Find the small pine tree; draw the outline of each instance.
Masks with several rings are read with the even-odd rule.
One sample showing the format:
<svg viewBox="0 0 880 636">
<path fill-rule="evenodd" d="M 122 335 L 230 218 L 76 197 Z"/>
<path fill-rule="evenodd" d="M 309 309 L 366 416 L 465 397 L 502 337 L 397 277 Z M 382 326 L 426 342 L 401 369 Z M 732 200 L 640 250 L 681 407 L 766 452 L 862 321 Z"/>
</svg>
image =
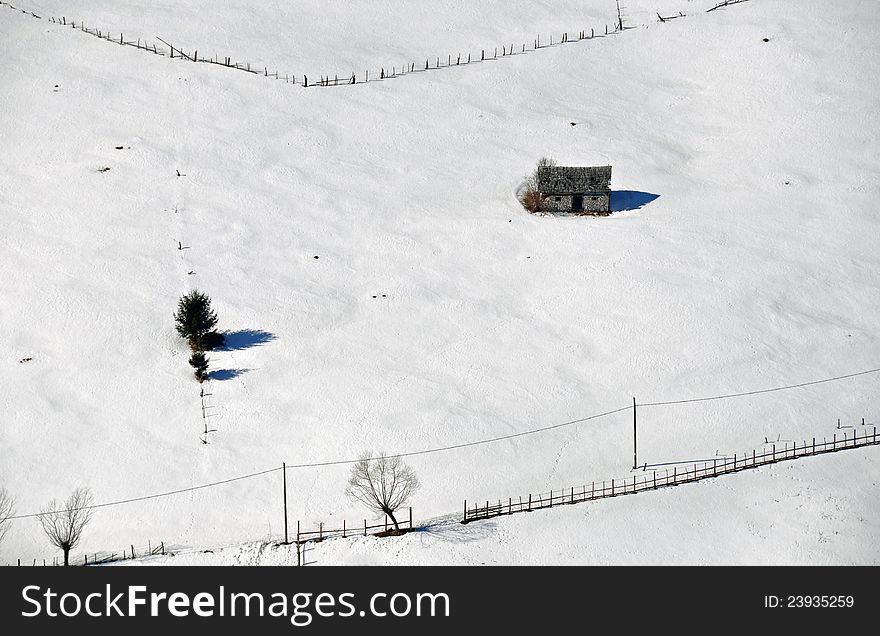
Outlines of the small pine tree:
<svg viewBox="0 0 880 636">
<path fill-rule="evenodd" d="M 207 379 L 208 360 L 202 351 L 195 351 L 189 359 L 189 363 L 194 369 L 196 378 L 200 383 Z"/>
<path fill-rule="evenodd" d="M 191 347 L 195 350 L 202 350 L 206 336 L 213 329 L 217 322 L 216 313 L 212 310 L 210 298 L 204 293 L 195 290 L 180 298 L 175 316 L 176 324 L 176 329 L 179 335 L 187 339 Z"/>
</svg>

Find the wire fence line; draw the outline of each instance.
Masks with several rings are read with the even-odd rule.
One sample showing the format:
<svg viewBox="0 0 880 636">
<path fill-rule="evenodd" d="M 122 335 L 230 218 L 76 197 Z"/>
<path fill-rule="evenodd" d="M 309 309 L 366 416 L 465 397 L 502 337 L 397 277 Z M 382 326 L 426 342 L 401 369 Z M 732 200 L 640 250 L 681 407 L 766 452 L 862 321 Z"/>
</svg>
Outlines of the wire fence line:
<svg viewBox="0 0 880 636">
<path fill-rule="evenodd" d="M 703 480 L 771 464 L 816 455 L 878 445 L 876 425 L 869 430 L 865 427 L 861 434 L 856 430 L 848 437 L 846 431 L 840 439 L 835 432 L 831 441 L 826 439 L 786 443 L 780 448 L 773 442 L 769 448 L 721 457 L 663 470 L 641 475 L 635 474 L 630 478 L 615 479 L 574 487 L 512 498 L 505 503 L 502 499 L 469 505 L 465 499 L 461 524 L 474 521 L 568 504 L 573 504 L 659 489 Z"/>
<path fill-rule="evenodd" d="M 811 386 L 838 381 L 871 374 L 880 373 L 880 367 L 868 370 L 827 378 L 771 388 L 712 396 L 686 399 L 640 403 L 639 406 L 662 406 L 684 404 L 720 400 L 750 396 Z M 748 0 L 736 0 L 740 3 Z"/>
<path fill-rule="evenodd" d="M 278 80 L 305 88 L 349 86 L 396 78 L 422 72 L 469 65 L 473 63 L 502 59 L 531 52 L 550 47 L 589 40 L 620 33 L 636 27 L 625 23 L 618 6 L 617 18 L 614 25 L 603 24 L 599 31 L 595 28 L 562 31 L 558 37 L 539 34 L 530 42 L 513 42 L 479 48 L 479 59 L 476 54 L 477 49 L 464 53 L 447 53 L 445 62 L 442 55 L 427 55 L 423 66 L 420 59 L 365 70 L 363 74 L 353 71 L 349 74 L 319 74 L 317 80 L 312 76 L 311 83 L 308 75 L 276 70 L 270 72 L 267 65 L 253 65 L 249 62 L 235 61 L 233 57 L 214 54 L 210 56 L 200 55 L 197 48 L 183 48 L 156 36 L 161 45 L 139 38 L 126 40 L 124 33 L 85 26 L 84 22 L 51 16 L 45 19 L 52 23 L 71 27 L 98 38 L 124 46 L 130 46 L 157 55 L 193 62 L 210 64 Z M 0 6 L 5 6 L 37 19 L 45 18 L 31 11 L 19 8 L 5 1 L 0 1 Z M 750 0 L 726 0 L 705 11 L 705 14 L 721 8 L 746 2 Z M 691 14 L 680 13 L 666 18 L 657 13 L 659 23 L 666 23 L 673 19 L 687 17 Z"/>
<path fill-rule="evenodd" d="M 84 554 L 79 558 L 70 560 L 70 564 L 74 566 L 85 566 L 102 565 L 141 558 L 149 556 L 173 555 L 172 550 L 166 550 L 165 542 L 161 541 L 157 543 L 148 542 L 146 546 L 136 546 L 132 544 L 120 551 L 106 551 Z M 63 559 L 56 555 L 50 559 L 42 558 L 33 558 L 30 562 L 27 560 L 17 559 L 16 566 L 63 566 Z M 13 565 L 7 562 L 6 566 Z"/>
<path fill-rule="evenodd" d="M 92 505 L 88 509 L 96 509 L 138 502 L 192 492 L 253 478 L 289 469 L 300 469 L 354 464 L 362 459 L 357 458 L 304 463 L 292 463 L 226 479 L 168 491 L 106 502 Z M 634 409 L 634 403 L 585 417 L 547 426 L 511 434 L 479 440 L 414 451 L 410 451 L 386 455 L 386 458 L 403 458 L 437 453 L 490 444 L 576 425 Z M 880 367 L 868 370 L 811 381 L 765 389 L 678 400 L 639 403 L 638 407 L 672 405 L 738 398 L 773 392 L 790 390 L 880 373 Z M 15 520 L 40 517 L 42 513 L 28 513 L 10 516 L 8 520 Z"/>
</svg>

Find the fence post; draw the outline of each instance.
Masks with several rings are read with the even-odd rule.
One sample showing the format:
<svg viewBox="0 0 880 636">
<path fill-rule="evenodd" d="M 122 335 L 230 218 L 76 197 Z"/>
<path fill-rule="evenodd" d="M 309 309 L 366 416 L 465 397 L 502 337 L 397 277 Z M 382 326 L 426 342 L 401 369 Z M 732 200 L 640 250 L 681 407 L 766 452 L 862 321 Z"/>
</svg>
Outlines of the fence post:
<svg viewBox="0 0 880 636">
<path fill-rule="evenodd" d="M 573 504 L 575 500 L 574 495 L 574 488 L 572 485 L 571 490 L 571 501 Z"/>
<path fill-rule="evenodd" d="M 636 399 L 637 398 L 633 397 L 633 470 L 637 469 L 637 410 Z"/>
<path fill-rule="evenodd" d="M 532 498 L 531 494 L 529 494 L 528 499 L 528 511 L 531 511 L 531 504 Z"/>
<path fill-rule="evenodd" d="M 164 541 L 162 541 L 161 544 L 161 551 L 162 555 L 165 555 Z"/>
<path fill-rule="evenodd" d="M 833 449 L 836 449 L 836 432 L 833 436 Z"/>
<path fill-rule="evenodd" d="M 874 426 L 873 429 L 873 442 L 876 443 L 876 426 Z"/>
<path fill-rule="evenodd" d="M 508 514 L 512 514 L 512 497 L 509 498 Z"/>
<path fill-rule="evenodd" d="M 386 514 L 385 516 L 384 523 L 384 530 L 387 532 L 388 527 L 387 524 L 388 519 Z"/>
<path fill-rule="evenodd" d="M 132 559 L 136 558 L 135 549 L 134 549 L 133 545 L 131 545 Z"/>
<path fill-rule="evenodd" d="M 463 521 L 466 521 L 467 519 L 467 502 L 465 498 L 464 503 L 464 508 Z"/>
<path fill-rule="evenodd" d="M 412 529 L 412 508 L 410 505 L 409 510 L 409 529 Z"/>
<path fill-rule="evenodd" d="M 657 485 L 656 482 L 656 471 L 654 471 L 653 474 L 653 486 L 656 490 Z"/>
<path fill-rule="evenodd" d="M 611 488 L 611 495 L 614 496 L 615 479 L 612 479 Z"/>
<path fill-rule="evenodd" d="M 346 522 L 344 518 L 343 521 L 343 532 L 342 537 L 345 538 L 346 536 Z"/>
<path fill-rule="evenodd" d="M 319 522 L 319 541 L 322 541 L 323 539 L 323 522 Z"/>
<path fill-rule="evenodd" d="M 776 451 L 775 442 L 772 446 L 772 458 L 775 462 L 776 456 Z"/>
<path fill-rule="evenodd" d="M 674 467 L 673 484 L 676 484 L 677 482 L 677 467 Z"/>
<path fill-rule="evenodd" d="M 289 543 L 288 534 L 288 521 L 287 498 L 286 464 L 284 461 L 282 465 L 283 483 L 283 502 L 284 524 L 284 540 L 285 544 Z"/>
<path fill-rule="evenodd" d="M 364 523 L 364 536 L 367 536 L 367 522 L 365 518 Z"/>
</svg>

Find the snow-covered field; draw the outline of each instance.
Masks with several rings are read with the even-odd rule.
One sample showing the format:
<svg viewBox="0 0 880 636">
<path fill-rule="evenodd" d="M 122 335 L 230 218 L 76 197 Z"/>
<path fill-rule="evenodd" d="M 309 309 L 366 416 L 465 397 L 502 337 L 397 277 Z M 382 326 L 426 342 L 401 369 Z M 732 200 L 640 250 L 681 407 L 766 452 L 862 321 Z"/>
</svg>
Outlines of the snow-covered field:
<svg viewBox="0 0 880 636">
<path fill-rule="evenodd" d="M 880 367 L 880 112 L 879 15 L 871 2 L 755 0 L 709 13 L 703 0 L 627 0 L 629 23 L 638 29 L 507 58 L 349 87 L 309 89 L 222 68 L 154 56 L 0 7 L 0 480 L 26 514 L 84 484 L 103 502 L 168 491 L 280 466 L 356 458 L 365 448 L 406 453 L 511 434 L 641 402 L 714 395 L 801 382 Z M 317 563 L 879 563 L 878 451 L 867 449 L 814 458 L 671 490 L 462 526 L 437 520 L 428 530 L 399 538 L 326 541 L 313 551 Z M 542 2 L 282 2 L 244 3 L 21 0 L 22 7 L 141 39 L 155 37 L 290 73 L 343 73 L 479 50 L 615 23 L 613 0 Z M 625 413 L 514 440 L 409 458 L 424 485 L 413 502 L 416 520 L 437 519 L 460 510 L 463 500 L 497 499 L 631 474 L 631 413 Z M 797 440 L 834 434 L 837 421 L 877 423 L 877 374 L 790 391 L 639 411 L 640 462 L 680 461 L 761 448 L 766 437 Z M 280 536 L 281 476 L 272 474 L 204 490 L 97 510 L 81 547 L 90 552 L 155 541 L 205 548 Z M 542 154 L 572 165 L 613 164 L 612 186 L 621 210 L 608 218 L 533 217 L 522 211 L 513 194 Z M 193 287 L 209 293 L 234 347 L 210 356 L 217 377 L 207 384 L 211 443 L 202 445 L 201 399 L 171 318 L 179 296 Z M 365 512 L 342 496 L 349 468 L 341 465 L 289 470 L 290 516 L 308 526 L 362 521 Z M 0 548 L 0 562 L 53 555 L 34 519 L 17 521 Z M 251 544 L 223 553 L 253 563 Z M 277 550 L 260 562 L 284 562 L 290 554 Z M 656 12 L 689 16 L 659 24 Z"/>
</svg>

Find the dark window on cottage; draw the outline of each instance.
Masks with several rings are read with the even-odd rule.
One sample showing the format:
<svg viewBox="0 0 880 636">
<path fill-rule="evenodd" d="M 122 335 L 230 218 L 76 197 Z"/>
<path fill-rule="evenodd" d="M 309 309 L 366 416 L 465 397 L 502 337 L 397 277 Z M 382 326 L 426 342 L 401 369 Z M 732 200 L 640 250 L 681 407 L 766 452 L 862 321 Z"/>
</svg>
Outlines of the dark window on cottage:
<svg viewBox="0 0 880 636">
<path fill-rule="evenodd" d="M 579 211 L 583 210 L 583 195 L 574 195 L 572 198 L 572 210 Z"/>
<path fill-rule="evenodd" d="M 561 199 L 561 197 L 555 196 L 557 197 L 553 197 L 553 198 L 555 202 L 559 202 Z"/>
</svg>

